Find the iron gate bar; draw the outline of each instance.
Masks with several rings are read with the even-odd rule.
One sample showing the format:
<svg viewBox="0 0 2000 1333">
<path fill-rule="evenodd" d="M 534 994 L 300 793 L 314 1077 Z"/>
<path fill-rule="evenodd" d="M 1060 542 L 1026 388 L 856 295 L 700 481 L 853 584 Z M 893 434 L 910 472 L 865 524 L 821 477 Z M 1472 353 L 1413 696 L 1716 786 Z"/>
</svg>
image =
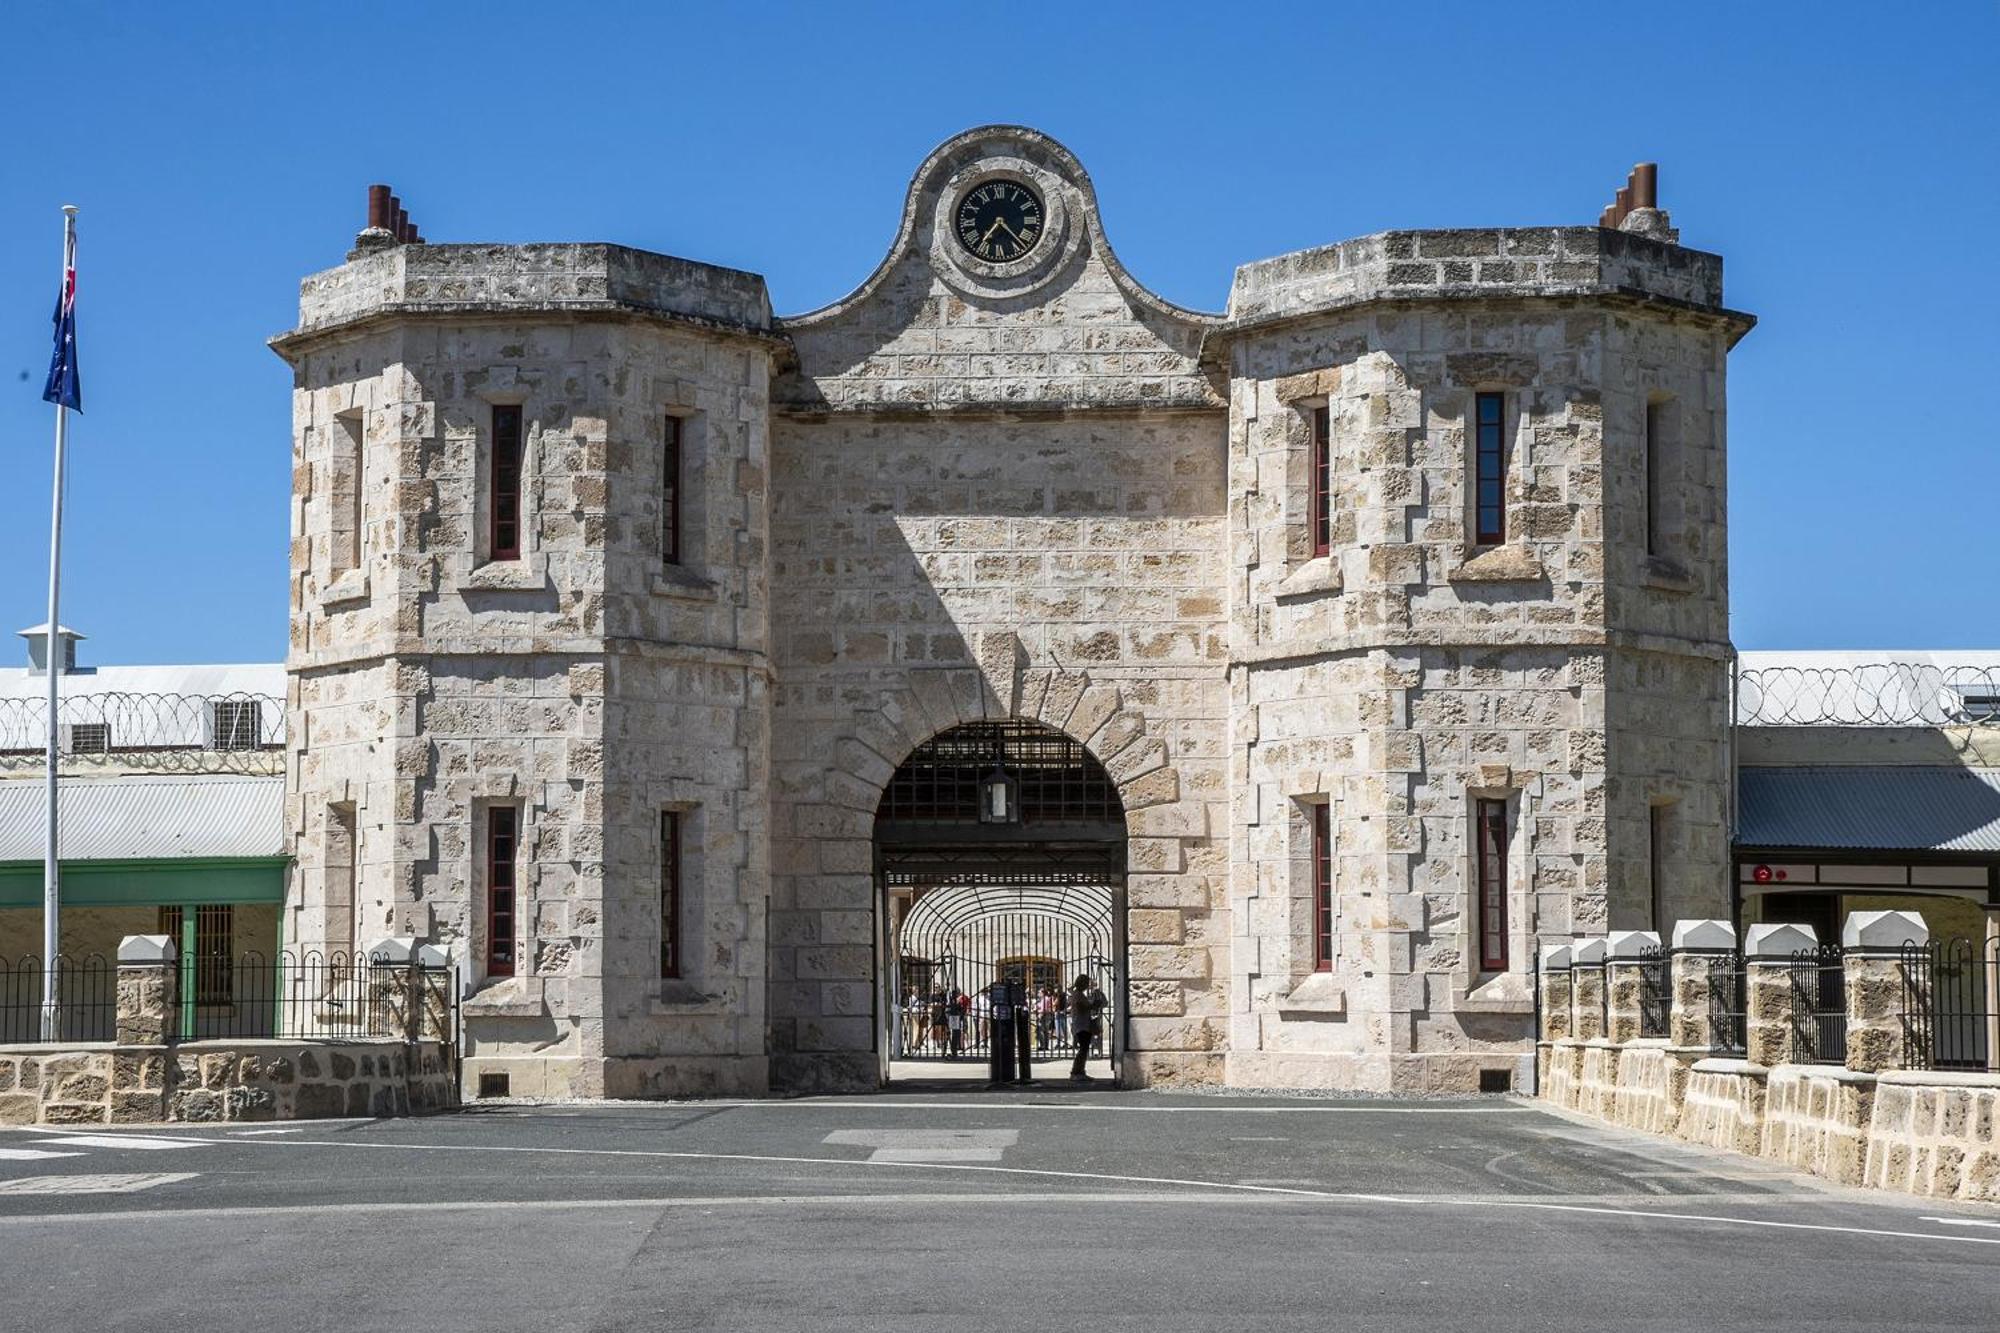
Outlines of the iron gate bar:
<svg viewBox="0 0 2000 1333">
<path fill-rule="evenodd" d="M 1085 747 L 1067 734 L 1035 722 L 1013 719 L 961 724 L 935 736 L 918 747 L 898 769 L 882 795 L 876 818 L 883 823 L 979 824 L 979 785 L 998 762 L 1015 778 L 1022 824 L 1036 825 L 1062 822 L 1116 824 L 1122 839 L 1124 810 L 1114 782 Z"/>
</svg>

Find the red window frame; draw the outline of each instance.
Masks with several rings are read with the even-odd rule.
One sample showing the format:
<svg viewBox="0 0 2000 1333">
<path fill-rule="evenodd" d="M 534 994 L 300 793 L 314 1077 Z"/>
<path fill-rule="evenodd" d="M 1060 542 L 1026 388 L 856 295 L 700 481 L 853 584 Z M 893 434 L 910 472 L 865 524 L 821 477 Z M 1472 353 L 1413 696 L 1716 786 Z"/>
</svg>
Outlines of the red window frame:
<svg viewBox="0 0 2000 1333">
<path fill-rule="evenodd" d="M 1333 901 L 1331 863 L 1330 807 L 1327 802 L 1310 806 L 1311 832 L 1313 922 L 1313 964 L 1315 972 L 1333 971 Z"/>
<path fill-rule="evenodd" d="M 1475 801 L 1475 836 L 1480 968 L 1486 971 L 1506 971 L 1509 966 L 1507 893 L 1507 864 L 1509 833 L 1506 802 L 1500 799 L 1480 798 Z"/>
<path fill-rule="evenodd" d="M 661 530 L 661 547 L 663 564 L 676 565 L 681 564 L 682 528 L 681 492 L 682 488 L 684 422 L 680 416 L 671 414 L 665 417 L 662 457 Z"/>
<path fill-rule="evenodd" d="M 1311 534 L 1313 556 L 1330 555 L 1331 510 L 1330 407 L 1321 404 L 1311 410 L 1311 437 L 1309 467 L 1309 530 Z"/>
<path fill-rule="evenodd" d="M 486 973 L 490 976 L 505 977 L 515 975 L 516 959 L 515 927 L 517 904 L 516 895 L 519 831 L 519 811 L 511 806 L 493 806 L 487 812 L 486 869 L 487 897 Z"/>
<path fill-rule="evenodd" d="M 681 869 L 682 850 L 680 816 L 678 812 L 666 811 L 661 816 L 660 914 L 661 972 L 662 979 L 678 979 L 681 975 Z"/>
<path fill-rule="evenodd" d="M 1475 435 L 1474 485 L 1475 541 L 1477 545 L 1501 545 L 1506 539 L 1505 494 L 1505 393 L 1483 392 L 1475 395 L 1474 431 Z"/>
<path fill-rule="evenodd" d="M 521 552 L 522 407 L 516 405 L 497 405 L 492 408 L 489 489 L 490 558 L 494 560 L 518 560 Z"/>
</svg>

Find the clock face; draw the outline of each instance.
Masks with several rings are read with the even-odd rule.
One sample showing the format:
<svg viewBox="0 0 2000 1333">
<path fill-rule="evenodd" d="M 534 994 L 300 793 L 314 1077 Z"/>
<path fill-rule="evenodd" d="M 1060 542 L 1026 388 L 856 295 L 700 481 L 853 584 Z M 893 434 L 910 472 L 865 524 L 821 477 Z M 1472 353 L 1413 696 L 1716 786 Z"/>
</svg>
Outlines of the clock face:
<svg viewBox="0 0 2000 1333">
<path fill-rule="evenodd" d="M 989 262 L 1002 263 L 1021 258 L 1032 250 L 1043 234 L 1045 218 L 1042 198 L 1031 187 L 1011 179 L 987 180 L 964 195 L 958 204 L 954 230 L 961 245 L 973 256 Z"/>
</svg>

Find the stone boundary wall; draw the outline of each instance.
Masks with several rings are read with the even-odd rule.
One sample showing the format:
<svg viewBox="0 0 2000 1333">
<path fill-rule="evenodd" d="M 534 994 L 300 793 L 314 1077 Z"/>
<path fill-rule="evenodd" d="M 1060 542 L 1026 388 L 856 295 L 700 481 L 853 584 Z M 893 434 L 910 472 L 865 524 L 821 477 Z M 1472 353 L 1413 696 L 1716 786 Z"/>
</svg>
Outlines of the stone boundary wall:
<svg viewBox="0 0 2000 1333">
<path fill-rule="evenodd" d="M 1699 959 L 1719 957 L 1718 933 L 1734 934 L 1725 922 L 1682 922 L 1675 932 L 1674 987 L 1667 1038 L 1580 1038 L 1570 1034 L 1567 1008 L 1544 1003 L 1538 1096 L 1552 1104 L 1621 1126 L 1779 1162 L 1841 1184 L 1889 1189 L 1931 1197 L 2000 1203 L 2000 1072 L 1963 1073 L 1881 1067 L 1902 1056 L 1887 994 L 1900 991 L 1899 962 L 1868 933 L 1902 936 L 1921 922 L 1862 920 L 1906 916 L 1900 913 L 1855 913 L 1845 932 L 1849 1040 L 1846 1065 L 1797 1063 L 1788 1026 L 1759 1032 L 1760 1023 L 1775 1023 L 1754 974 L 1768 954 L 1759 954 L 1758 926 L 1751 931 L 1747 1046 L 1772 1062 L 1763 1063 L 1691 1041 L 1720 1042 L 1731 1017 L 1728 990 L 1709 985 Z M 1545 952 L 1541 991 L 1545 997 L 1568 994 L 1571 949 L 1556 946 Z M 1683 952 L 1684 939 L 1700 942 Z"/>
<path fill-rule="evenodd" d="M 448 1108 L 459 1101 L 451 1049 L 445 1042 L 406 1042 L 389 1040 L 328 1043 L 288 1041 L 207 1041 L 169 1047 L 102 1044 L 0 1048 L 0 1124 L 103 1124 L 241 1122 L 369 1116 L 399 1116 Z"/>
</svg>

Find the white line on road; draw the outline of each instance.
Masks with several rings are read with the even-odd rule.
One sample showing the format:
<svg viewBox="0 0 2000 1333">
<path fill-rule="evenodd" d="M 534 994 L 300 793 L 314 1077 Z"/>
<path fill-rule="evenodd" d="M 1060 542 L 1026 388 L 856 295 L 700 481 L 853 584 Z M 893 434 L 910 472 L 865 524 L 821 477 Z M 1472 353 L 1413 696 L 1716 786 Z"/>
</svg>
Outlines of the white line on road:
<svg viewBox="0 0 2000 1333">
<path fill-rule="evenodd" d="M 1157 1105 L 1126 1103 L 1028 1102 L 1008 1103 L 971 1099 L 944 1101 L 904 1101 L 881 1097 L 847 1098 L 841 1100 L 802 1098 L 779 1100 L 725 1100 L 694 1102 L 643 1103 L 649 1107 L 694 1110 L 713 1108 L 772 1110 L 783 1109 L 825 1109 L 879 1111 L 885 1109 L 924 1109 L 970 1111 L 977 1113 L 993 1110 L 1171 1113 L 1428 1115 L 1536 1114 L 1540 1108 L 1524 1105 L 1464 1106 L 1357 1105 L 1213 1106 Z"/>
<path fill-rule="evenodd" d="M 1989 1221 L 1974 1219 L 1937 1216 L 1923 1216 L 1921 1220 L 1956 1226 L 1967 1226 L 1984 1227 L 2000 1229 L 2000 1221 Z"/>
<path fill-rule="evenodd" d="M 0 1148 L 0 1160 L 10 1160 L 21 1161 L 71 1157 L 83 1155 L 78 1153 L 59 1151 L 48 1151 L 33 1149 Z"/>
<path fill-rule="evenodd" d="M 1337 1202 L 1357 1202 L 1425 1208 L 1505 1208 L 1634 1218 L 1643 1221 L 1679 1221 L 1743 1227 L 1979 1245 L 2000 1246 L 2000 1237 L 1950 1235 L 1848 1225 L 1656 1211 L 1605 1205 L 1570 1204 L 1536 1200 L 1371 1194 L 1205 1180 L 956 1163 L 892 1162 L 777 1155 L 656 1150 L 385 1143 L 338 1140 L 242 1140 L 244 1146 L 295 1147 L 343 1147 L 397 1151 L 497 1153 L 720 1161 L 901 1170 L 974 1172 L 1047 1179 L 1089 1181 L 1249 1193 Z"/>
<path fill-rule="evenodd" d="M 133 1193 L 176 1181 L 195 1178 L 195 1173 L 122 1173 L 118 1174 L 66 1175 L 26 1177 L 0 1183 L 0 1195 L 62 1195 L 108 1193 Z"/>
<path fill-rule="evenodd" d="M 203 1146 L 206 1140 L 194 1138 L 167 1138 L 125 1134 L 117 1135 L 85 1134 L 50 1138 L 42 1141 L 69 1146 L 146 1150 L 167 1150 L 195 1146 Z"/>
</svg>

